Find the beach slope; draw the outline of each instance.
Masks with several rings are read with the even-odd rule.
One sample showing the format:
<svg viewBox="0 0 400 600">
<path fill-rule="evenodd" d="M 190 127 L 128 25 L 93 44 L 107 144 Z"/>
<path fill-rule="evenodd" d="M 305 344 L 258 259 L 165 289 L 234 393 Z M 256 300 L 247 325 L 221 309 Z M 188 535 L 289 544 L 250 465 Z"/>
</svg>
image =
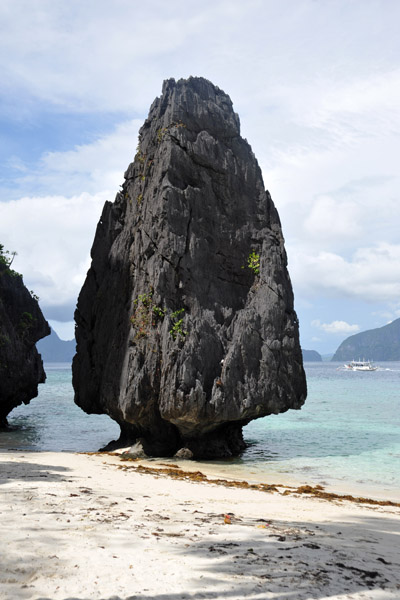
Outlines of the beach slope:
<svg viewBox="0 0 400 600">
<path fill-rule="evenodd" d="M 0 453 L 1 568 L 0 577 L 0 598 L 9 599 L 139 599 L 143 600 L 214 599 L 318 599 L 387 600 L 400 598 L 399 558 L 398 551 L 400 507 L 333 500 L 298 494 L 281 486 L 263 490 L 227 486 L 222 482 L 214 483 L 199 476 L 199 481 L 168 475 L 174 469 L 158 460 L 152 464 L 161 472 L 150 473 L 138 463 L 121 462 L 117 456 L 93 454 L 9 452 Z"/>
</svg>

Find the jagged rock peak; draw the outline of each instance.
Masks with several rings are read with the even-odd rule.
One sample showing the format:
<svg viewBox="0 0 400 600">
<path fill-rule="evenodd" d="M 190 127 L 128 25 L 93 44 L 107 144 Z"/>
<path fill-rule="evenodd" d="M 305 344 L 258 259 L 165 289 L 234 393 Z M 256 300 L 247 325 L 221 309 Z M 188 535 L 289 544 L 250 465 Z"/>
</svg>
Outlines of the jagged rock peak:
<svg viewBox="0 0 400 600">
<path fill-rule="evenodd" d="M 149 455 L 171 455 L 185 447 L 197 457 L 230 456 L 243 450 L 242 426 L 257 417 L 301 407 L 306 397 L 306 386 L 298 335 L 298 328 L 279 217 L 262 180 L 260 168 L 248 143 L 240 137 L 239 119 L 228 96 L 203 77 L 177 81 L 170 79 L 164 83 L 162 96 L 154 101 L 140 133 L 136 155 L 125 174 L 125 180 L 114 202 L 105 204 L 92 247 L 92 264 L 79 297 L 76 313 L 77 353 L 72 364 L 76 403 L 88 412 L 107 413 L 121 425 L 121 443 L 140 441 Z"/>
<path fill-rule="evenodd" d="M 169 128 L 174 124 L 184 123 L 187 128 L 196 131 L 206 130 L 209 134 L 228 137 L 240 136 L 240 123 L 238 115 L 234 112 L 230 97 L 206 79 L 197 77 L 190 77 L 188 80 L 182 79 L 176 81 L 172 79 L 166 80 L 163 85 L 161 97 L 156 99 L 150 109 L 149 117 L 144 126 L 155 119 L 162 120 L 162 126 Z"/>
<path fill-rule="evenodd" d="M 46 377 L 41 358 L 36 349 L 35 342 L 50 334 L 50 329 L 42 314 L 36 298 L 28 291 L 23 282 L 22 276 L 10 268 L 7 255 L 3 251 L 3 247 L 0 243 L 0 427 L 7 427 L 7 416 L 13 408 L 23 403 L 28 404 L 38 393 L 38 384 L 44 382 Z"/>
</svg>

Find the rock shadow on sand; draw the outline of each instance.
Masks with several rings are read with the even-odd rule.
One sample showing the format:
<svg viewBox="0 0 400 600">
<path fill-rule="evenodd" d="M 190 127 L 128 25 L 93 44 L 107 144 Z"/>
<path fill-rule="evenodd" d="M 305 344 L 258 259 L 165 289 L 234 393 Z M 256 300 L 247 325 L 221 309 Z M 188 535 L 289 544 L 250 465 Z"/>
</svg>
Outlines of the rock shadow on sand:
<svg viewBox="0 0 400 600">
<path fill-rule="evenodd" d="M 25 480 L 39 481 L 45 479 L 51 482 L 56 482 L 61 481 L 70 470 L 69 468 L 60 466 L 36 464 L 27 460 L 24 462 L 20 462 L 20 456 L 19 461 L 15 460 L 6 461 L 2 462 L 2 467 L 0 473 L 0 485 L 8 483 L 10 481 L 16 480 L 27 481 Z"/>
<path fill-rule="evenodd" d="M 143 593 L 126 596 L 114 595 L 100 598 L 104 600 L 208 600 L 246 598 L 250 600 L 270 599 L 279 600 L 321 600 L 333 597 L 374 598 L 383 593 L 389 598 L 400 597 L 400 585 L 397 575 L 400 565 L 396 557 L 396 549 L 398 534 L 398 521 L 389 517 L 384 521 L 384 531 L 382 527 L 382 520 L 374 517 L 364 517 L 350 523 L 318 523 L 274 521 L 269 523 L 261 520 L 239 518 L 231 514 L 231 523 L 224 540 L 212 535 L 198 543 L 185 537 L 176 540 L 175 556 L 178 564 L 189 553 L 195 554 L 199 564 L 199 580 L 193 570 L 193 589 L 147 594 Z M 205 515 L 209 526 L 217 525 L 216 518 L 221 515 Z M 365 542 L 371 550 L 360 554 L 359 542 Z M 252 529 L 244 537 L 238 529 L 232 534 L 238 526 Z M 85 596 L 70 596 L 63 600 L 91 600 Z M 36 600 L 53 600 L 49 597 L 41 597 Z M 382 556 L 382 547 L 387 551 Z"/>
</svg>

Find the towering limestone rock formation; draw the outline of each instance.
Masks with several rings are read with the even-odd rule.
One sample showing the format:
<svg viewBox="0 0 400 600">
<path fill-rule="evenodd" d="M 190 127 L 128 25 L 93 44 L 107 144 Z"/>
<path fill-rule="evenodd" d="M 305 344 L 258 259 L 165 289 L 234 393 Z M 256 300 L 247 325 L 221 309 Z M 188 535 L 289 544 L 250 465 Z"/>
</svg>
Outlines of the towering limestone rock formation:
<svg viewBox="0 0 400 600">
<path fill-rule="evenodd" d="M 37 301 L 26 288 L 20 275 L 14 272 L 8 265 L 8 260 L 3 251 L 4 246 L 0 245 L 0 427 L 7 426 L 7 416 L 13 408 L 23 403 L 28 404 L 38 393 L 38 384 L 44 382 L 46 378 L 41 358 L 36 349 L 35 342 L 50 334 L 50 329 L 42 314 Z"/>
<path fill-rule="evenodd" d="M 136 157 L 125 173 L 125 181 L 113 204 L 106 201 L 92 248 L 92 264 L 80 295 L 75 317 L 77 325 L 77 352 L 73 364 L 74 401 L 88 413 L 107 413 L 121 425 L 121 444 L 139 439 L 148 455 L 172 455 L 181 448 L 188 448 L 194 456 L 204 458 L 235 455 L 244 449 L 242 427 L 254 418 L 300 408 L 307 394 L 298 335 L 298 328 L 279 217 L 270 196 L 264 188 L 260 168 L 248 143 L 240 137 L 239 119 L 228 96 L 204 78 L 165 81 L 161 97 L 155 100 L 140 133 Z"/>
</svg>

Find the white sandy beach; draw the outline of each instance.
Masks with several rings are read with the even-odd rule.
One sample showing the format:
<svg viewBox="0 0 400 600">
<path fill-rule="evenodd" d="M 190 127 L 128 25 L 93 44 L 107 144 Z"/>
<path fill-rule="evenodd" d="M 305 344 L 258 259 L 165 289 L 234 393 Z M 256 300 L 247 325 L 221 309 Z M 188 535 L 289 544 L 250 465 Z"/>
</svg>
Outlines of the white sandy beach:
<svg viewBox="0 0 400 600">
<path fill-rule="evenodd" d="M 9 600 L 28 599 L 139 599 L 143 600 L 214 599 L 325 599 L 400 599 L 400 557 L 399 553 L 400 507 L 363 504 L 291 493 L 284 496 L 284 486 L 272 492 L 173 478 L 165 473 L 153 474 L 139 471 L 141 462 L 121 462 L 118 456 L 63 453 L 0 452 L 0 496 L 1 542 L 0 598 Z M 152 463 L 152 468 L 168 469 L 160 459 Z"/>
</svg>

